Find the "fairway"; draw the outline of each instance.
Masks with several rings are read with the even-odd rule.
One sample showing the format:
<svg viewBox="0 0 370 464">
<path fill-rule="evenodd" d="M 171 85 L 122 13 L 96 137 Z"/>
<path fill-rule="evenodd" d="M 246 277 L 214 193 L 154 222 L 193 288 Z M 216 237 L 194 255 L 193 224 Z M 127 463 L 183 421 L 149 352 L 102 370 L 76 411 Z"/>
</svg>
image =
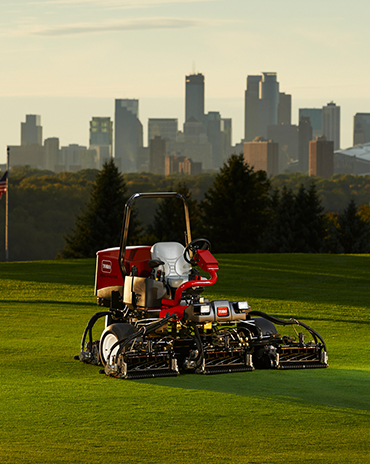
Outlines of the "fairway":
<svg viewBox="0 0 370 464">
<path fill-rule="evenodd" d="M 328 255 L 250 254 L 246 255 L 217 255 L 220 266 L 218 283 L 204 292 L 211 299 L 248 300 L 252 308 L 283 318 L 295 317 L 313 327 L 326 340 L 330 367 L 326 369 L 283 371 L 258 371 L 210 376 L 188 374 L 175 377 L 124 381 L 99 375 L 99 367 L 83 364 L 72 359 L 79 351 L 81 336 L 88 320 L 98 310 L 93 292 L 95 260 L 63 260 L 16 263 L 0 263 L 0 373 L 0 463 L 174 463 L 178 464 L 245 463 L 370 463 L 370 314 L 370 255 Z"/>
</svg>

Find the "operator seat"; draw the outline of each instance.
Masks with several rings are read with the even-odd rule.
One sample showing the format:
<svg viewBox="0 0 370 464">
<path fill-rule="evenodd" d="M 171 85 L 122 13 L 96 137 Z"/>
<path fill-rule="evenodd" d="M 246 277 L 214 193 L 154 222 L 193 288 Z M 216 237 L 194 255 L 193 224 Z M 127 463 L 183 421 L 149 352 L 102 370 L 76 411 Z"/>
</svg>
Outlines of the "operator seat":
<svg viewBox="0 0 370 464">
<path fill-rule="evenodd" d="M 189 280 L 189 276 L 192 266 L 186 262 L 183 255 L 185 248 L 183 245 L 177 242 L 158 242 L 151 247 L 151 259 L 161 261 L 165 264 L 158 265 L 155 269 L 164 273 L 164 280 L 170 287 L 175 288 L 179 287 L 183 283 Z"/>
</svg>

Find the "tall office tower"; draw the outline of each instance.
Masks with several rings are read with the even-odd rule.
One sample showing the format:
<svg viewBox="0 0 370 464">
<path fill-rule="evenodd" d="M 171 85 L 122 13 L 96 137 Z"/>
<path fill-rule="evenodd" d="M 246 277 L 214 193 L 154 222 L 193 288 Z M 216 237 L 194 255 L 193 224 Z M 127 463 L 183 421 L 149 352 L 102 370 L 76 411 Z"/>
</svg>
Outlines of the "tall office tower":
<svg viewBox="0 0 370 464">
<path fill-rule="evenodd" d="M 159 136 L 165 140 L 176 140 L 178 129 L 178 119 L 153 118 L 148 118 L 148 147 L 151 141 L 154 137 Z"/>
<path fill-rule="evenodd" d="M 317 137 L 316 141 L 310 141 L 309 148 L 309 175 L 320 176 L 318 177 L 329 178 L 333 175 L 334 171 L 334 141 L 328 141 L 325 136 Z"/>
<path fill-rule="evenodd" d="M 307 174 L 309 169 L 309 144 L 312 139 L 312 128 L 311 123 L 309 117 L 302 116 L 299 122 L 298 145 L 298 167 L 299 171 L 303 174 Z"/>
<path fill-rule="evenodd" d="M 353 141 L 353 145 L 365 144 L 370 142 L 370 113 L 356 113 L 354 117 Z"/>
<path fill-rule="evenodd" d="M 186 94 L 185 123 L 192 118 L 195 118 L 199 123 L 204 123 L 204 76 L 199 73 L 186 76 Z"/>
<path fill-rule="evenodd" d="M 150 140 L 149 147 L 149 171 L 156 174 L 165 174 L 165 167 L 166 145 L 166 141 L 159 136 L 155 136 L 154 138 Z"/>
<path fill-rule="evenodd" d="M 56 166 L 58 162 L 59 148 L 59 138 L 53 137 L 51 138 L 45 139 L 44 143 L 45 151 L 45 169 L 52 170 L 50 171 L 54 171 L 56 170 Z"/>
<path fill-rule="evenodd" d="M 322 124 L 323 134 L 328 141 L 334 141 L 334 150 L 340 149 L 340 107 L 335 105 L 334 101 L 327 104 L 329 105 L 322 107 Z"/>
<path fill-rule="evenodd" d="M 279 84 L 277 80 L 277 74 L 272 72 L 266 73 L 262 73 L 262 79 L 260 83 L 260 97 L 259 112 L 260 136 L 267 137 L 267 127 L 271 125 L 278 125 L 279 90 Z"/>
<path fill-rule="evenodd" d="M 300 121 L 302 117 L 309 117 L 312 128 L 313 133 L 312 134 L 312 140 L 316 140 L 316 138 L 321 136 L 323 135 L 322 128 L 322 109 L 316 108 L 300 108 L 299 111 L 299 121 Z"/>
<path fill-rule="evenodd" d="M 232 148 L 232 119 L 230 118 L 222 118 L 221 123 L 221 133 L 222 137 L 223 153 L 223 161 L 227 160 L 231 154 Z"/>
<path fill-rule="evenodd" d="M 21 145 L 30 145 L 35 144 L 42 145 L 42 135 L 41 116 L 37 115 L 26 115 L 26 121 L 21 123 Z"/>
<path fill-rule="evenodd" d="M 266 171 L 268 176 L 278 175 L 279 143 L 264 140 L 262 137 L 258 137 L 252 142 L 244 142 L 244 159 L 255 171 L 262 170 Z"/>
<path fill-rule="evenodd" d="M 292 98 L 290 94 L 287 94 L 283 92 L 280 92 L 279 95 L 278 116 L 278 124 L 290 125 L 291 123 L 291 106 Z"/>
<path fill-rule="evenodd" d="M 142 125 L 138 118 L 139 102 L 137 99 L 115 99 L 115 134 L 114 138 L 115 142 L 115 161 L 121 172 L 137 172 L 137 159 L 139 150 L 143 147 L 143 130 Z"/>
<path fill-rule="evenodd" d="M 245 92 L 245 126 L 244 137 L 245 141 L 253 141 L 255 137 L 260 136 L 259 129 L 259 107 L 260 83 L 262 79 L 262 76 L 255 75 L 247 76 L 247 88 Z"/>
<path fill-rule="evenodd" d="M 212 152 L 213 168 L 218 169 L 222 165 L 223 159 L 223 150 L 221 128 L 221 116 L 219 112 L 208 112 L 205 116 L 206 133 L 209 141 L 212 146 Z"/>
<path fill-rule="evenodd" d="M 90 126 L 89 139 L 90 146 L 94 145 L 101 146 L 111 146 L 113 141 L 113 123 L 110 117 L 93 117 L 90 122 Z"/>
</svg>

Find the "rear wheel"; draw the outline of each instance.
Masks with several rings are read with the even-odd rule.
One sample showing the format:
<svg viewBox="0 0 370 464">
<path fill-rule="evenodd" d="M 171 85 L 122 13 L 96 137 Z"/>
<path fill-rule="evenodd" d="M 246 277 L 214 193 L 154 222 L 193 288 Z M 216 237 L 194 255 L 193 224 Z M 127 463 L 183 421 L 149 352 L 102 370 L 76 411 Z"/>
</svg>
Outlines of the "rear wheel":
<svg viewBox="0 0 370 464">
<path fill-rule="evenodd" d="M 102 365 L 105 366 L 107 362 L 110 351 L 113 345 L 118 341 L 124 340 L 129 336 L 136 332 L 138 330 L 130 324 L 124 323 L 116 323 L 107 327 L 103 332 L 100 339 L 99 350 L 99 354 Z M 113 357 L 119 349 L 119 344 L 114 349 L 111 354 Z"/>
</svg>

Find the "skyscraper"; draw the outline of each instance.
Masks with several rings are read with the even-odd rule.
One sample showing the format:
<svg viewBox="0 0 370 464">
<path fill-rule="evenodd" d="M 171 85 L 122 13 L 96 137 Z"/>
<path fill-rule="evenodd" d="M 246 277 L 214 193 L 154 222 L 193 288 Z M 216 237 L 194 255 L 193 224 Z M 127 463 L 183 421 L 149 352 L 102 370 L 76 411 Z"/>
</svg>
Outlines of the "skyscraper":
<svg viewBox="0 0 370 464">
<path fill-rule="evenodd" d="M 267 138 L 267 130 L 268 126 L 286 123 L 290 120 L 290 115 L 291 95 L 282 94 L 282 106 L 279 108 L 280 95 L 279 90 L 279 83 L 277 80 L 277 74 L 273 72 L 265 72 L 260 76 L 247 76 L 247 89 L 245 93 L 245 141 L 252 141 L 256 137 L 260 136 Z"/>
<path fill-rule="evenodd" d="M 221 121 L 221 116 L 219 112 L 208 112 L 205 116 L 206 131 L 208 139 L 212 146 L 212 150 L 213 168 L 218 169 L 222 165 L 223 159 L 223 149 L 221 129 L 222 124 Z"/>
<path fill-rule="evenodd" d="M 113 136 L 113 124 L 110 117 L 93 117 L 90 123 L 90 136 L 89 140 L 90 146 L 94 145 L 103 146 L 112 146 Z"/>
<path fill-rule="evenodd" d="M 365 144 L 370 142 L 370 113 L 356 113 L 354 117 L 353 140 L 353 145 Z"/>
<path fill-rule="evenodd" d="M 193 74 L 186 76 L 186 94 L 185 123 L 192 118 L 195 118 L 199 123 L 204 123 L 204 76 L 199 73 L 197 74 Z"/>
<path fill-rule="evenodd" d="M 312 140 L 316 140 L 316 138 L 321 136 L 323 135 L 322 128 L 322 109 L 320 108 L 300 108 L 299 111 L 299 121 L 300 121 L 302 117 L 309 117 L 312 128 Z"/>
<path fill-rule="evenodd" d="M 299 122 L 298 145 L 298 168 L 301 173 L 307 174 L 309 169 L 309 144 L 312 139 L 312 129 L 311 122 L 309 117 L 302 116 Z"/>
<path fill-rule="evenodd" d="M 255 137 L 259 136 L 259 94 L 260 90 L 259 88 L 262 77 L 258 75 L 251 75 L 247 77 L 247 88 L 245 92 L 245 130 L 244 135 L 245 141 L 253 141 Z"/>
<path fill-rule="evenodd" d="M 290 125 L 291 123 L 291 103 L 292 99 L 290 94 L 286 94 L 285 92 L 280 92 L 279 95 L 278 116 L 278 124 Z"/>
<path fill-rule="evenodd" d="M 273 72 L 263 72 L 262 75 L 262 79 L 260 83 L 260 125 L 263 131 L 262 136 L 266 136 L 267 128 L 270 125 L 274 125 L 278 124 L 279 93 L 279 84 L 277 80 L 277 74 Z"/>
<path fill-rule="evenodd" d="M 136 172 L 137 168 L 137 159 L 139 151 L 143 146 L 143 130 L 142 125 L 138 118 L 139 102 L 137 99 L 115 99 L 115 133 L 114 137 L 115 143 L 115 161 L 121 172 Z"/>
<path fill-rule="evenodd" d="M 26 115 L 26 122 L 21 122 L 21 145 L 30 145 L 35 144 L 42 145 L 42 135 L 41 116 L 37 115 Z"/>
<path fill-rule="evenodd" d="M 322 123 L 323 135 L 326 137 L 327 141 L 334 141 L 334 150 L 340 149 L 340 107 L 335 105 L 334 101 L 327 104 L 329 105 L 322 107 Z"/>
<path fill-rule="evenodd" d="M 178 129 L 178 120 L 174 118 L 148 118 L 148 147 L 150 144 L 150 140 L 154 139 L 156 136 L 160 136 L 163 140 L 176 140 Z"/>
</svg>

